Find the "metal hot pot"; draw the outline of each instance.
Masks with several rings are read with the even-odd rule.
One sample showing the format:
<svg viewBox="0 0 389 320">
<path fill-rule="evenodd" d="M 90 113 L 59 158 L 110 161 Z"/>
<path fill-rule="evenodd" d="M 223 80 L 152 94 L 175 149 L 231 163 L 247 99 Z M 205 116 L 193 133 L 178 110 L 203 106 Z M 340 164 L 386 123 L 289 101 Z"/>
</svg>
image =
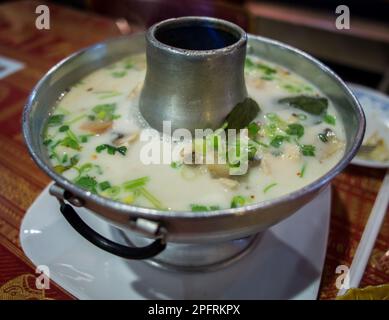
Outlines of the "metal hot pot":
<svg viewBox="0 0 389 320">
<path fill-rule="evenodd" d="M 26 104 L 23 115 L 23 134 L 30 154 L 39 167 L 55 181 L 49 192 L 59 200 L 60 210 L 68 222 L 85 238 L 96 246 L 113 254 L 130 259 L 145 259 L 153 264 L 167 268 L 185 270 L 207 270 L 225 265 L 234 261 L 249 251 L 259 238 L 257 234 L 291 215 L 317 195 L 352 160 L 360 145 L 364 134 L 365 124 L 364 114 L 357 100 L 341 79 L 323 64 L 306 53 L 279 42 L 261 37 L 250 35 L 241 35 L 247 43 L 248 52 L 286 67 L 307 79 L 318 87 L 333 101 L 343 120 L 347 137 L 345 155 L 329 172 L 303 188 L 278 198 L 238 208 L 205 212 L 162 211 L 134 206 L 114 201 L 89 192 L 80 188 L 54 171 L 50 164 L 48 156 L 42 143 L 44 126 L 58 98 L 72 85 L 91 72 L 130 54 L 145 52 L 147 47 L 148 66 L 154 68 L 156 77 L 161 77 L 160 65 L 156 66 L 153 59 L 160 59 L 163 67 L 163 55 L 158 55 L 143 33 L 131 36 L 123 36 L 100 43 L 75 53 L 54 66 L 39 82 L 33 90 Z M 81 219 L 73 207 L 83 207 L 92 220 L 104 221 L 120 232 L 110 239 L 103 237 Z M 216 19 L 192 17 L 190 21 L 206 25 L 211 28 L 227 27 L 224 31 L 228 32 L 232 24 Z M 215 69 L 218 73 L 219 79 L 232 88 L 238 83 L 229 80 L 231 69 L 226 59 L 224 69 L 219 66 Z M 245 55 L 246 46 L 241 50 L 237 62 L 241 63 Z M 174 50 L 169 52 L 169 63 L 174 67 Z M 177 58 L 191 58 L 190 50 Z M 238 95 L 244 94 L 245 88 L 241 87 Z M 201 59 L 197 51 L 193 59 Z M 211 61 L 213 57 L 209 56 L 204 60 Z M 170 23 L 181 22 L 174 19 Z M 201 67 L 194 69 L 205 71 Z"/>
</svg>

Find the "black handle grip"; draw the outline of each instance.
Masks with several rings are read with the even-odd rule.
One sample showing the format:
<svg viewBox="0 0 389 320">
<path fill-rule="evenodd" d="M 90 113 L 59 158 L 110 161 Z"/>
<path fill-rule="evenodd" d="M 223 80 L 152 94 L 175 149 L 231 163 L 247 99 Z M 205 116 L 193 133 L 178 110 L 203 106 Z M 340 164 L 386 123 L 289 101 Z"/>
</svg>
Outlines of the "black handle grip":
<svg viewBox="0 0 389 320">
<path fill-rule="evenodd" d="M 157 239 L 149 245 L 144 247 L 129 247 L 114 242 L 104 237 L 92 229 L 84 222 L 73 208 L 73 207 L 63 202 L 61 202 L 60 210 L 64 217 L 68 222 L 81 236 L 101 249 L 118 256 L 128 259 L 135 259 L 137 260 L 150 258 L 158 254 L 165 249 L 166 245 L 165 241 L 161 238 Z"/>
</svg>

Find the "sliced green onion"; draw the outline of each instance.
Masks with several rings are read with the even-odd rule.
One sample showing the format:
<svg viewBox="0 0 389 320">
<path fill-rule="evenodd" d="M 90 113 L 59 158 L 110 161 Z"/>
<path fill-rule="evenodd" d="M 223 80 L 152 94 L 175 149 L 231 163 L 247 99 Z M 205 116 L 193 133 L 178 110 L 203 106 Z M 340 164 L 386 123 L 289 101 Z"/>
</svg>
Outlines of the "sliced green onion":
<svg viewBox="0 0 389 320">
<path fill-rule="evenodd" d="M 231 208 L 237 208 L 245 205 L 247 201 L 247 200 L 244 196 L 236 195 L 238 196 L 234 196 L 231 202 Z"/>
<path fill-rule="evenodd" d="M 86 117 L 86 116 L 87 115 L 83 114 L 81 115 L 80 115 L 66 122 L 67 125 L 70 125 L 75 123 Z"/>
<path fill-rule="evenodd" d="M 57 114 L 49 117 L 47 124 L 50 127 L 58 126 L 62 124 L 64 119 L 65 115 L 61 114 Z"/>
<path fill-rule="evenodd" d="M 146 176 L 139 178 L 125 182 L 122 185 L 123 188 L 128 191 L 133 190 L 133 189 L 145 186 L 149 181 L 151 179 L 147 176 Z"/>
<path fill-rule="evenodd" d="M 307 165 L 307 163 L 304 163 L 301 168 L 300 172 L 299 177 L 302 178 L 304 177 Z"/>
<path fill-rule="evenodd" d="M 263 193 L 266 193 L 271 189 L 277 185 L 277 183 L 272 183 L 268 185 L 263 189 Z"/>
<path fill-rule="evenodd" d="M 174 161 L 170 164 L 171 168 L 175 169 L 179 169 L 178 168 L 182 167 L 183 164 L 180 162 L 174 162 Z"/>
<path fill-rule="evenodd" d="M 159 199 L 158 199 L 153 195 L 146 189 L 144 187 L 140 187 L 139 190 L 142 196 L 146 198 L 156 209 L 161 209 L 159 210 L 165 209 L 163 205 Z"/>
</svg>

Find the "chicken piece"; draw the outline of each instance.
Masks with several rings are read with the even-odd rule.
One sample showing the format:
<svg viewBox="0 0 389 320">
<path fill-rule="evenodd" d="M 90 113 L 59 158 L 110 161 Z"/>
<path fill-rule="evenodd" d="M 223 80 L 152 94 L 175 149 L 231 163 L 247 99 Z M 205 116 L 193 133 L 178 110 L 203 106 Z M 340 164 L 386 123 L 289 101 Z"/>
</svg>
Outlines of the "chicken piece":
<svg viewBox="0 0 389 320">
<path fill-rule="evenodd" d="M 221 184 L 229 189 L 234 189 L 238 187 L 239 186 L 239 182 L 235 180 L 226 178 L 219 178 L 218 180 Z"/>
<path fill-rule="evenodd" d="M 291 160 L 299 160 L 301 157 L 301 153 L 298 146 L 296 145 L 290 144 L 286 144 L 284 150 L 284 157 Z"/>
<path fill-rule="evenodd" d="M 271 167 L 272 156 L 269 154 L 265 154 L 262 159 L 261 162 L 261 168 L 263 171 L 265 175 L 270 175 L 272 174 Z"/>
<path fill-rule="evenodd" d="M 265 86 L 266 82 L 258 77 L 254 77 L 249 76 L 248 79 L 248 84 L 253 86 L 258 89 L 262 89 Z"/>
</svg>

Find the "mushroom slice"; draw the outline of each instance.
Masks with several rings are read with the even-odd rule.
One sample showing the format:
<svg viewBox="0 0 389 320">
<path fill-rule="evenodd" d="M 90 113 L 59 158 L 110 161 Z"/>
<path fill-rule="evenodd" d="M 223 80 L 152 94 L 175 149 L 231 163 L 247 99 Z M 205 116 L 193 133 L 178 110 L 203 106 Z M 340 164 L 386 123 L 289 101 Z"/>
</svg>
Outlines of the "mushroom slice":
<svg viewBox="0 0 389 320">
<path fill-rule="evenodd" d="M 215 178 L 226 178 L 230 176 L 230 169 L 228 165 L 226 164 L 207 164 L 207 168 L 211 175 Z"/>
<path fill-rule="evenodd" d="M 337 139 L 333 139 L 327 143 L 323 148 L 323 151 L 320 157 L 320 160 L 324 160 L 330 157 L 334 154 L 339 150 L 343 148 L 344 148 L 345 143 L 344 142 Z"/>
<path fill-rule="evenodd" d="M 89 121 L 82 124 L 81 123 L 80 129 L 84 131 L 87 131 L 94 134 L 99 134 L 103 133 L 112 128 L 112 121 Z"/>
<path fill-rule="evenodd" d="M 326 129 L 325 129 L 323 134 L 325 138 L 323 145 L 321 154 L 320 154 L 319 158 L 320 160 L 324 160 L 330 157 L 334 154 L 339 150 L 343 148 L 344 148 L 345 143 L 343 141 L 339 140 L 335 133 L 330 129 L 328 128 Z"/>
<path fill-rule="evenodd" d="M 119 146 L 132 143 L 133 142 L 137 140 L 139 136 L 139 132 L 136 132 L 131 134 L 123 136 L 124 135 L 120 135 L 111 142 L 116 146 Z"/>
</svg>

